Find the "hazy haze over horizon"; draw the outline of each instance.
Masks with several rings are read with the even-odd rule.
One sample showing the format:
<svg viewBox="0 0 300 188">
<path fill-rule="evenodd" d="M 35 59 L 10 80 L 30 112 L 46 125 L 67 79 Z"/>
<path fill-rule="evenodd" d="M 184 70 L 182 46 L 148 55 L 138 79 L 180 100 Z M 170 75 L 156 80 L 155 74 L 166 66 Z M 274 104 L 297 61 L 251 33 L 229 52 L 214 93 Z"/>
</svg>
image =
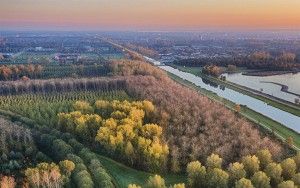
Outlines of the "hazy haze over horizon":
<svg viewBox="0 0 300 188">
<path fill-rule="evenodd" d="M 234 0 L 191 0 L 187 1 L 175 0 L 83 0 L 12 0 L 2 0 L 0 8 L 0 29 L 17 29 L 34 30 L 38 29 L 51 30 L 147 30 L 151 31 L 172 30 L 178 30 L 182 31 L 189 30 L 214 29 L 222 28 L 229 29 L 294 29 L 298 30 L 300 27 L 300 0 L 250 0 L 246 1 Z"/>
</svg>

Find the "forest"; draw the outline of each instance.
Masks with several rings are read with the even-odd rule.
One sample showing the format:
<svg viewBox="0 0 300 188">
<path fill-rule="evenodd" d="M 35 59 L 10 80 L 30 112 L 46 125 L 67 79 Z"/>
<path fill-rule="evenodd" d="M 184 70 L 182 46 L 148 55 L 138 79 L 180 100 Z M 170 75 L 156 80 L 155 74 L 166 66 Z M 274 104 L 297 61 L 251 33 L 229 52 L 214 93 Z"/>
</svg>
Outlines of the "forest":
<svg viewBox="0 0 300 188">
<path fill-rule="evenodd" d="M 230 110 L 193 90 L 176 83 L 163 71 L 141 60 L 123 60 L 112 60 L 105 68 L 107 72 L 105 76 L 85 78 L 63 77 L 54 77 L 50 79 L 37 79 L 10 81 L 2 81 L 0 85 L 0 115 L 4 117 L 0 121 L 1 134 L 0 147 L 1 154 L 0 181 L 2 187 L 132 187 L 144 187 L 155 188 L 171 186 L 175 188 L 190 187 L 282 187 L 299 185 L 299 172 L 300 164 L 299 155 L 287 144 L 277 139 L 272 132 L 267 131 L 241 117 L 238 113 Z M 129 167 L 149 173 L 143 185 L 136 182 L 138 178 L 130 180 L 130 184 L 119 186 L 118 179 L 100 156 L 108 157 Z M 184 180 L 179 178 L 171 183 L 168 178 L 168 174 L 174 174 L 179 177 L 183 176 Z"/>
<path fill-rule="evenodd" d="M 60 78 L 71 77 L 75 78 L 80 77 L 85 77 L 104 76 L 108 73 L 108 69 L 106 65 L 106 61 L 91 62 L 82 60 L 82 62 L 72 63 L 46 63 L 24 64 L 16 64 L 18 65 L 13 64 L 1 65 L 0 68 L 0 81 L 10 81 L 21 80 L 26 81 L 30 79 L 41 79 Z"/>
</svg>

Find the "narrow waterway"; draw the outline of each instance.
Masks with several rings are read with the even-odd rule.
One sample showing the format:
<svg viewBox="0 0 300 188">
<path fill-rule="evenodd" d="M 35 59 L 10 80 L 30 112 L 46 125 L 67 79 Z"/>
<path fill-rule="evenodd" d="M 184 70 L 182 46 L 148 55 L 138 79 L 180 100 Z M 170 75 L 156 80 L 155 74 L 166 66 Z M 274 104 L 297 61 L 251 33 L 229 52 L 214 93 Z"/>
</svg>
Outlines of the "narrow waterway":
<svg viewBox="0 0 300 188">
<path fill-rule="evenodd" d="M 217 85 L 205 81 L 200 77 L 196 76 L 190 73 L 184 72 L 169 66 L 162 65 L 157 61 L 150 58 L 144 57 L 149 61 L 158 66 L 162 69 L 175 75 L 183 79 L 193 83 L 198 86 L 207 90 L 211 91 L 215 93 L 219 96 L 233 102 L 238 104 L 245 105 L 249 108 L 286 126 L 299 133 L 300 133 L 300 117 L 294 115 L 269 105 L 262 101 L 249 96 L 238 92 L 228 88 L 221 87 Z"/>
</svg>

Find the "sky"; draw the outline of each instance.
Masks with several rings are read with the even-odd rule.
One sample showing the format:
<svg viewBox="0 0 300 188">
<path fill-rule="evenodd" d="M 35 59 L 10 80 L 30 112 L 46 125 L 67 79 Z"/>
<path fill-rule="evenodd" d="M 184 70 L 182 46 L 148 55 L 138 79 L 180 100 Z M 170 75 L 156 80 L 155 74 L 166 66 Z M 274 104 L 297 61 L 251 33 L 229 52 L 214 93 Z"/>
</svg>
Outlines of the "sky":
<svg viewBox="0 0 300 188">
<path fill-rule="evenodd" d="M 51 29 L 98 30 L 197 30 L 214 28 L 217 29 L 223 28 L 254 29 L 300 29 L 300 0 L 0 0 L 0 29 Z"/>
</svg>

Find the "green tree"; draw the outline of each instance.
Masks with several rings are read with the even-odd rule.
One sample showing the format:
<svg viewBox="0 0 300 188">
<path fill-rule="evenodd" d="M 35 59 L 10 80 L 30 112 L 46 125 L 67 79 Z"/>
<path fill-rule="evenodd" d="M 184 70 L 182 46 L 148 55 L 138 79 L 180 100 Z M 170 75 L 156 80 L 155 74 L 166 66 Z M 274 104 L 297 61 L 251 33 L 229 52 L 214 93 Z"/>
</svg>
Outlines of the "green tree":
<svg viewBox="0 0 300 188">
<path fill-rule="evenodd" d="M 282 169 L 281 165 L 273 162 L 273 163 L 268 164 L 265 170 L 265 172 L 271 179 L 271 184 L 273 187 L 280 183 L 281 181 L 282 183 L 282 176 L 281 178 L 282 173 Z"/>
<path fill-rule="evenodd" d="M 268 188 L 272 187 L 270 185 L 270 179 L 264 172 L 260 171 L 259 171 L 255 173 L 251 179 L 252 182 L 255 187 L 256 188 Z"/>
<path fill-rule="evenodd" d="M 208 169 L 221 168 L 222 168 L 222 160 L 223 162 L 222 158 L 218 157 L 220 156 L 216 154 L 211 154 L 211 155 L 207 157 L 206 166 Z"/>
<path fill-rule="evenodd" d="M 224 188 L 228 187 L 228 184 L 229 176 L 227 172 L 223 170 L 218 168 L 211 169 L 213 170 L 208 171 L 208 187 L 215 188 Z"/>
<path fill-rule="evenodd" d="M 246 172 L 248 177 L 251 177 L 255 172 L 259 171 L 259 168 L 260 162 L 256 156 L 255 155 L 251 156 L 249 155 L 242 158 L 242 163 L 244 166 L 244 168 Z"/>
<path fill-rule="evenodd" d="M 206 172 L 206 168 L 198 161 L 195 161 L 188 163 L 187 167 L 188 179 L 188 185 L 195 188 L 197 187 L 201 187 L 205 185 Z"/>
<path fill-rule="evenodd" d="M 253 186 L 251 181 L 250 180 L 245 178 L 242 178 L 235 183 L 235 188 L 254 188 L 254 186 Z"/>
<path fill-rule="evenodd" d="M 295 175 L 296 171 L 296 164 L 294 160 L 290 158 L 288 158 L 284 160 L 281 163 L 282 171 L 282 175 L 285 180 L 289 180 L 290 179 Z"/>
</svg>

